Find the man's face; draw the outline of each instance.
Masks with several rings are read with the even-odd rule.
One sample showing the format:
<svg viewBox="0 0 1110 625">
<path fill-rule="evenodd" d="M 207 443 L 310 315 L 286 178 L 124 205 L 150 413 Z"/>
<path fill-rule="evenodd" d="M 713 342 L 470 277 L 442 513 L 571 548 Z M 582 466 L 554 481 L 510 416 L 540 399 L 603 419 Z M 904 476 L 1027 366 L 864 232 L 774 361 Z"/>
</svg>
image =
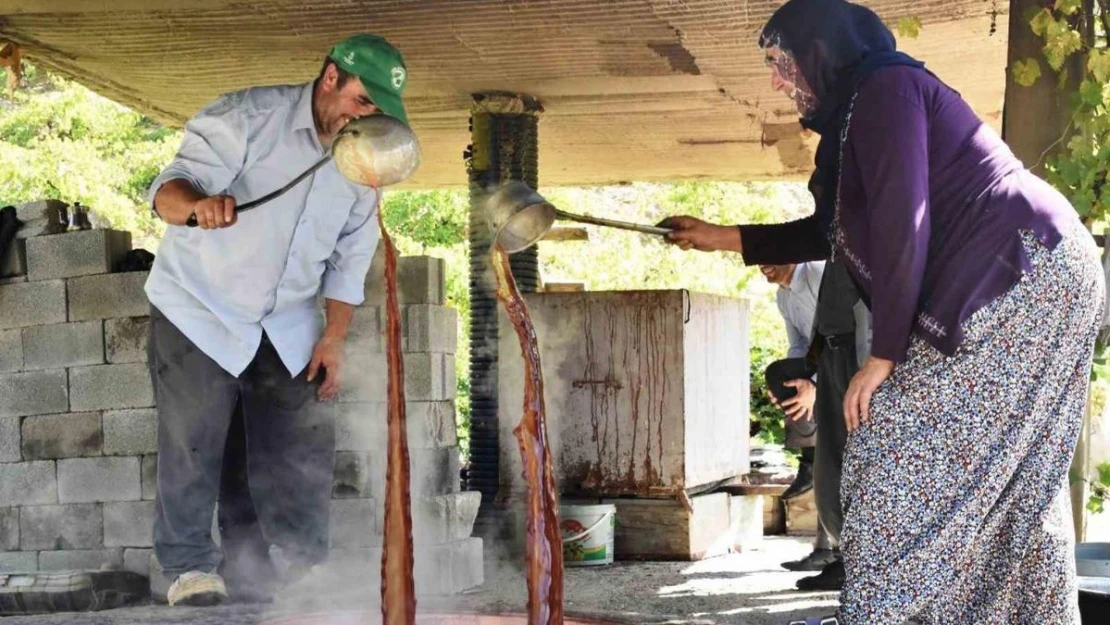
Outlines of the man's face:
<svg viewBox="0 0 1110 625">
<path fill-rule="evenodd" d="M 770 283 L 782 286 L 788 286 L 793 275 L 794 265 L 760 265 L 760 271 Z"/>
<path fill-rule="evenodd" d="M 338 71 L 334 64 L 329 64 L 317 89 L 315 119 L 322 144 L 329 145 L 341 129 L 353 119 L 375 113 L 377 109 L 359 79 L 353 76 L 340 87 Z"/>
</svg>

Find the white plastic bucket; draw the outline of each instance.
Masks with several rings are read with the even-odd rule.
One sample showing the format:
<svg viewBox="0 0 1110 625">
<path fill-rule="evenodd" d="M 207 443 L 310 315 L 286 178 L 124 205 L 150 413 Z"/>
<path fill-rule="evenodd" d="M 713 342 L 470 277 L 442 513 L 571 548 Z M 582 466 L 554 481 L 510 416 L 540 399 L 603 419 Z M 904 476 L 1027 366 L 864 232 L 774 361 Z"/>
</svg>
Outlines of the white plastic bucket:
<svg viewBox="0 0 1110 625">
<path fill-rule="evenodd" d="M 594 505 L 560 505 L 560 512 L 564 559 L 565 566 L 591 566 L 612 564 L 614 557 L 614 536 L 616 507 L 611 504 L 596 504 Z"/>
</svg>

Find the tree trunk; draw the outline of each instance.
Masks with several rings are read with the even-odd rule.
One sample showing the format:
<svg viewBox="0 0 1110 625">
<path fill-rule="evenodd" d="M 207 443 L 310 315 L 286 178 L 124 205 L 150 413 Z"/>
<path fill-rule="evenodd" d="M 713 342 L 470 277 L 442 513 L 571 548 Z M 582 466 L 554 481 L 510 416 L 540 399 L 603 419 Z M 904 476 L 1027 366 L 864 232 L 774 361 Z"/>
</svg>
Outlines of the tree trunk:
<svg viewBox="0 0 1110 625">
<path fill-rule="evenodd" d="M 1068 130 L 1071 112 L 1069 97 L 1078 89 L 1084 70 L 1084 58 L 1078 54 L 1071 57 L 1064 67 L 1068 77 L 1063 89 L 1059 88 L 1060 75 L 1052 70 L 1045 60 L 1043 52 L 1044 41 L 1033 33 L 1026 14 L 1035 9 L 1050 8 L 1055 4 L 1055 0 L 1010 0 L 1009 37 L 1003 122 L 1003 138 L 1026 167 L 1039 175 L 1044 175 L 1044 159 L 1055 147 L 1064 143 L 1062 138 Z M 1028 58 L 1036 59 L 1041 65 L 1042 75 L 1033 86 L 1025 87 L 1016 83 L 1011 69 L 1016 62 Z"/>
<path fill-rule="evenodd" d="M 1065 63 L 1062 73 L 1066 73 L 1065 83 L 1060 85 L 1060 74 L 1052 70 L 1045 60 L 1043 52 L 1044 41 L 1032 32 L 1028 17 L 1033 11 L 1054 6 L 1056 0 L 1011 0 L 1009 12 L 1009 36 L 1003 121 L 1003 138 L 1022 162 L 1037 175 L 1044 176 L 1046 158 L 1059 146 L 1064 146 L 1071 123 L 1070 96 L 1077 91 L 1085 70 L 1085 55 L 1075 54 Z M 1078 479 L 1072 484 L 1071 495 L 1077 542 L 1085 539 L 1086 517 L 1087 482 Z M 1086 478 L 1090 474 L 1089 439 L 1091 412 L 1089 408 L 1084 412 L 1084 423 L 1073 461 L 1073 474 Z M 1031 58 L 1039 61 L 1042 76 L 1030 87 L 1020 86 L 1014 79 L 1011 69 L 1017 61 Z M 1091 10 L 1093 3 L 1084 2 L 1084 10 Z M 1086 35 L 1089 28 L 1081 30 Z"/>
</svg>

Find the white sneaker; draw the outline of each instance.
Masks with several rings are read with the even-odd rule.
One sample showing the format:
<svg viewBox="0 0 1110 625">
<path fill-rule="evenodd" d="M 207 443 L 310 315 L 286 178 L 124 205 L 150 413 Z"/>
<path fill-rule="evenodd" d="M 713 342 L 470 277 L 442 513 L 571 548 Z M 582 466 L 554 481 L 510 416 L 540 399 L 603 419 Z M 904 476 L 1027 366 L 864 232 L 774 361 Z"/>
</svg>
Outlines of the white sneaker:
<svg viewBox="0 0 1110 625">
<path fill-rule="evenodd" d="M 202 606 L 210 606 L 219 604 L 227 598 L 227 591 L 223 579 L 217 574 L 198 571 L 189 571 L 177 577 L 168 590 L 167 597 L 169 605 Z"/>
</svg>

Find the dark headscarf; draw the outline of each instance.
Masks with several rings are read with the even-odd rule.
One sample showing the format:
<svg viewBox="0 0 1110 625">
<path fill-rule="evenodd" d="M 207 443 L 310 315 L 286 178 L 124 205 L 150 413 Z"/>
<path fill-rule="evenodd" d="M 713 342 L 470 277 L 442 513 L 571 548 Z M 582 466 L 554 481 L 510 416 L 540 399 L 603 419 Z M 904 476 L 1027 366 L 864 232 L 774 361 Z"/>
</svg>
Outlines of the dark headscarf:
<svg viewBox="0 0 1110 625">
<path fill-rule="evenodd" d="M 853 97 L 861 81 L 880 68 L 897 65 L 923 68 L 924 64 L 897 50 L 894 36 L 874 12 L 865 7 L 840 0 L 789 0 L 774 13 L 761 33 L 760 46 L 776 45 L 790 53 L 817 101 L 815 112 L 801 119 L 801 125 L 822 135 L 815 158 L 816 168 L 809 185 L 825 230 L 830 226 L 835 210 L 835 195 L 839 178 L 840 134 Z"/>
</svg>

